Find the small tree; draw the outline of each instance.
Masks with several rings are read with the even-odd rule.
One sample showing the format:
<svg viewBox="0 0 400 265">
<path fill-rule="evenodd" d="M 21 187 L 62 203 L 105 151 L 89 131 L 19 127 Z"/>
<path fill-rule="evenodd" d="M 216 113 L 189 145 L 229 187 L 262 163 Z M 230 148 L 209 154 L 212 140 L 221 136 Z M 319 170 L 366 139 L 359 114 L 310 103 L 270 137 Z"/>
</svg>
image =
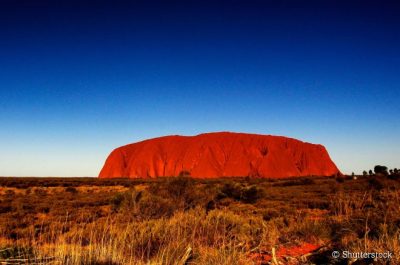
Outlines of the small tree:
<svg viewBox="0 0 400 265">
<path fill-rule="evenodd" d="M 376 174 L 386 175 L 384 176 L 388 175 L 388 170 L 387 172 L 388 168 L 385 166 L 377 165 L 374 168 L 375 175 Z"/>
<path fill-rule="evenodd" d="M 397 168 L 394 168 L 393 172 L 394 170 L 394 174 L 396 174 L 396 176 L 399 172 Z"/>
<path fill-rule="evenodd" d="M 370 169 L 369 171 L 369 175 L 372 176 L 373 175 L 373 171 Z"/>
<path fill-rule="evenodd" d="M 364 170 L 363 173 L 362 173 L 364 177 L 368 175 L 366 174 L 368 174 L 366 170 Z"/>
</svg>

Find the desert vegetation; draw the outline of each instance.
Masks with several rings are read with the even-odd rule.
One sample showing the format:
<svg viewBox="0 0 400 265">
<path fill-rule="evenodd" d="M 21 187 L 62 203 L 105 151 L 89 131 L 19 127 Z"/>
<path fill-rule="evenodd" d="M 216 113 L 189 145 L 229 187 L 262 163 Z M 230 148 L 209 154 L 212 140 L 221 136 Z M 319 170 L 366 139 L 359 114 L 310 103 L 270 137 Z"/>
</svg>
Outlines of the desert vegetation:
<svg viewBox="0 0 400 265">
<path fill-rule="evenodd" d="M 180 177 L 145 180 L 79 178 L 0 178 L 0 263 L 5 264 L 234 264 L 349 264 L 356 260 L 334 259 L 331 254 L 335 250 L 378 252 L 390 251 L 394 256 L 389 260 L 357 260 L 366 264 L 400 264 L 400 180 L 392 174 L 364 174 L 358 177 L 325 178 L 321 177 L 271 180 L 254 178 L 211 179 L 192 179 L 184 174 Z"/>
</svg>

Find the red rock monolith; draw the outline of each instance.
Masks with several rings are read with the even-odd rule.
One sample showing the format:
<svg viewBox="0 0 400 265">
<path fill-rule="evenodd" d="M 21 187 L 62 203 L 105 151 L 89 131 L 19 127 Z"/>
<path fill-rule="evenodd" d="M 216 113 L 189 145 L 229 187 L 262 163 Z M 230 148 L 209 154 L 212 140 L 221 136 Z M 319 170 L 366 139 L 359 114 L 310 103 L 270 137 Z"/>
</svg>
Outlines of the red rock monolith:
<svg viewBox="0 0 400 265">
<path fill-rule="evenodd" d="M 100 178 L 115 178 L 119 177 L 138 178 L 149 178 L 174 176 L 185 174 L 198 178 L 209 178 L 247 176 L 251 177 L 274 178 L 309 176 L 333 176 L 341 173 L 333 162 L 324 146 L 317 144 L 306 143 L 295 139 L 279 136 L 224 132 L 216 133 L 207 133 L 194 136 L 166 136 L 142 141 L 117 148 L 109 155 L 99 175 Z"/>
</svg>

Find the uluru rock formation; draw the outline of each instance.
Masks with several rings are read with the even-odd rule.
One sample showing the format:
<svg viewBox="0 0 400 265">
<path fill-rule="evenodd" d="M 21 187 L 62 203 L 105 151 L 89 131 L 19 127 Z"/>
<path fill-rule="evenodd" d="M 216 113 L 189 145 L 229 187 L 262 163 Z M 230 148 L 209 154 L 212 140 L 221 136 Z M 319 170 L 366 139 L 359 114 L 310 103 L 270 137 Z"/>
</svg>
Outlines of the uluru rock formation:
<svg viewBox="0 0 400 265">
<path fill-rule="evenodd" d="M 141 178 L 149 178 L 169 176 L 177 176 L 183 173 L 188 174 L 193 177 L 204 178 L 243 176 L 273 178 L 308 176 L 331 176 L 341 173 L 330 158 L 328 153 L 324 146 L 300 141 L 295 139 L 279 136 L 224 132 L 202 134 L 195 136 L 167 136 L 146 140 L 120 147 L 112 151 L 108 157 L 99 175 L 100 178 L 114 178 L 118 177 Z"/>
</svg>

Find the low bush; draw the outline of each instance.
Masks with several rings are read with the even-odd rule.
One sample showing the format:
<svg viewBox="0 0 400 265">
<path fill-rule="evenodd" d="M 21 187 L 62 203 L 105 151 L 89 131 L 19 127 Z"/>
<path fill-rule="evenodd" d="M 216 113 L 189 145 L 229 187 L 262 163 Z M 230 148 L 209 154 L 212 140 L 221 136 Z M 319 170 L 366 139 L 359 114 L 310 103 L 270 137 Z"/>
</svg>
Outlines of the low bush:
<svg viewBox="0 0 400 265">
<path fill-rule="evenodd" d="M 65 188 L 65 191 L 71 193 L 71 194 L 75 194 L 79 192 L 78 191 L 75 187 L 71 186 L 69 186 Z"/>
<path fill-rule="evenodd" d="M 222 187 L 220 191 L 217 196 L 218 199 L 226 198 L 232 198 L 232 199 L 246 203 L 254 203 L 265 195 L 263 189 L 255 185 L 247 186 L 243 186 L 240 184 L 229 183 L 225 183 Z"/>
<path fill-rule="evenodd" d="M 380 190 L 384 188 L 385 186 L 384 181 L 376 177 L 372 177 L 368 179 L 369 187 L 373 189 Z"/>
<path fill-rule="evenodd" d="M 311 185 L 315 184 L 315 181 L 313 179 L 309 178 L 301 178 L 299 179 L 294 179 L 281 182 L 280 182 L 273 184 L 273 186 L 277 186 L 286 187 L 292 186 L 307 185 Z"/>
</svg>

